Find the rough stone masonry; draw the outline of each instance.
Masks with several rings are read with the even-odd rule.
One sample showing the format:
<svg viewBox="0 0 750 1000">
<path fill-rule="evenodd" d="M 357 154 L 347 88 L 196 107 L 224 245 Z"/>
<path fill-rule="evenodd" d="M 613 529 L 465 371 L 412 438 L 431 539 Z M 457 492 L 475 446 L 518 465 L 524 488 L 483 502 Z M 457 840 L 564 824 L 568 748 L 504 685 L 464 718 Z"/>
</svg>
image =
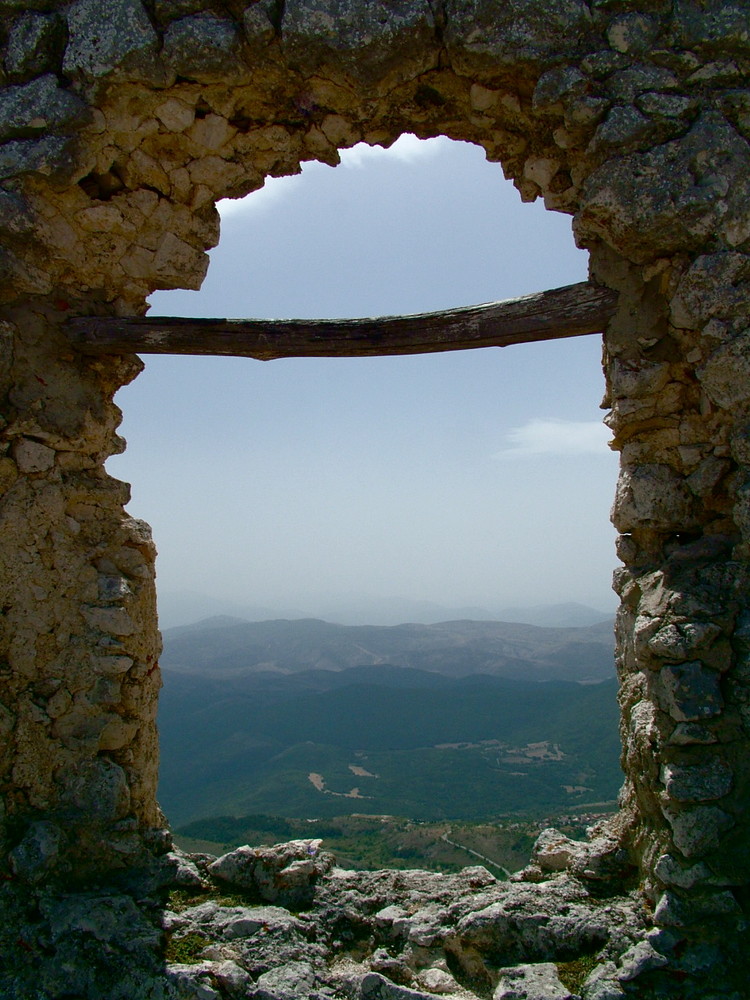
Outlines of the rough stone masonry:
<svg viewBox="0 0 750 1000">
<path fill-rule="evenodd" d="M 604 839 L 633 863 L 643 917 L 657 929 L 659 953 L 608 993 L 600 981 L 585 996 L 748 996 L 740 965 L 750 894 L 748 734 L 750 730 L 750 298 L 750 7 L 746 0 L 263 0 L 74 0 L 1 0 L 0 103 L 1 357 L 0 370 L 0 870 L 9 914 L 23 904 L 27 931 L 12 938 L 3 996 L 102 996 L 94 974 L 72 993 L 28 984 L 60 955 L 48 931 L 53 896 L 83 886 L 127 886 L 132 873 L 149 870 L 169 842 L 156 801 L 158 653 L 153 576 L 154 550 L 147 526 L 124 513 L 128 487 L 106 475 L 103 461 L 122 448 L 113 394 L 141 370 L 136 356 L 87 359 L 71 349 L 65 326 L 70 317 L 140 315 L 153 288 L 199 287 L 219 231 L 215 200 L 245 194 L 315 158 L 335 165 L 338 149 L 359 142 L 388 144 L 405 131 L 478 143 L 515 183 L 522 197 L 572 215 L 577 242 L 590 251 L 592 279 L 619 293 L 619 307 L 604 337 L 607 419 L 623 461 L 612 515 L 620 536 L 618 652 L 625 780 L 619 815 Z M 372 979 L 360 995 L 386 995 Z"/>
</svg>

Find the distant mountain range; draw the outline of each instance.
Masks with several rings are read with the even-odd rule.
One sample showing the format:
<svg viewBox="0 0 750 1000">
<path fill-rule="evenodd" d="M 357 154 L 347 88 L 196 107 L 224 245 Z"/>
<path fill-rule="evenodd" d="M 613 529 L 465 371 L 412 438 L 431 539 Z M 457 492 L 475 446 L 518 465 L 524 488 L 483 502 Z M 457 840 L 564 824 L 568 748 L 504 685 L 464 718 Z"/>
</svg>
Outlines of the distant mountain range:
<svg viewBox="0 0 750 1000">
<path fill-rule="evenodd" d="M 504 607 L 494 616 L 495 620 L 535 625 L 550 628 L 583 627 L 604 622 L 611 622 L 614 616 L 612 612 L 606 613 L 576 602 L 564 602 L 566 603 Z"/>
<path fill-rule="evenodd" d="M 516 623 L 488 621 L 453 621 L 427 625 L 409 624 L 394 626 L 344 626 L 314 619 L 249 622 L 227 617 L 216 617 L 191 625 L 166 630 L 162 666 L 170 671 L 225 677 L 264 673 L 296 673 L 309 670 L 338 671 L 367 666 L 410 668 L 455 677 L 482 674 L 527 680 L 599 681 L 614 675 L 613 630 L 609 621 L 578 628 L 547 628 Z"/>
<path fill-rule="evenodd" d="M 424 819 L 481 819 L 509 813 L 534 814 L 612 801 L 621 782 L 611 623 L 567 629 L 487 621 L 453 621 L 435 625 L 343 626 L 315 620 L 248 622 L 222 617 L 165 631 L 164 686 L 160 708 L 162 767 L 160 798 L 170 818 L 178 824 L 209 816 L 263 812 L 300 818 L 359 812 L 396 814 Z"/>
<path fill-rule="evenodd" d="M 249 622 L 227 617 L 218 617 L 165 631 L 162 667 L 182 673 L 197 673 L 216 678 L 263 673 L 291 674 L 312 670 L 348 670 L 353 667 L 376 666 L 407 667 L 455 677 L 482 674 L 525 680 L 599 681 L 614 675 L 614 640 L 611 621 L 579 628 L 547 628 L 510 622 L 478 621 L 441 622 L 435 625 L 336 625 L 313 618 L 259 622 Z"/>
<path fill-rule="evenodd" d="M 463 619 L 518 622 L 548 627 L 567 627 L 584 626 L 611 619 L 612 612 L 603 611 L 575 602 L 506 607 L 494 611 L 482 606 L 453 606 L 401 596 L 379 597 L 352 594 L 336 598 L 320 599 L 305 607 L 246 603 L 239 600 L 226 600 L 191 591 L 159 591 L 159 613 L 161 625 L 165 629 L 193 623 L 210 617 L 227 615 L 249 621 L 314 618 L 347 625 L 395 625 L 407 622 L 429 624 Z"/>
</svg>

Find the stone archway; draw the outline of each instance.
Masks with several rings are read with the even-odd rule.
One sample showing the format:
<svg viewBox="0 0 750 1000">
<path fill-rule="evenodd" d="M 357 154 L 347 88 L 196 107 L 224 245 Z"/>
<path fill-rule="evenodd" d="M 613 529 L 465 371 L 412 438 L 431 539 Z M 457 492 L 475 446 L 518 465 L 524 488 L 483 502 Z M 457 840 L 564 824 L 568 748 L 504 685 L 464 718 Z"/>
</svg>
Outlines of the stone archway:
<svg viewBox="0 0 750 1000">
<path fill-rule="evenodd" d="M 513 178 L 523 197 L 573 215 L 578 241 L 590 250 L 592 278 L 620 295 L 604 339 L 610 421 L 623 460 L 613 515 L 620 537 L 618 645 L 626 781 L 612 839 L 630 852 L 658 922 L 684 932 L 709 919 L 734 942 L 748 883 L 746 798 L 748 561 L 748 353 L 746 331 L 750 197 L 747 96 L 748 16 L 744 7 L 716 2 L 634 5 L 564 0 L 423 4 L 290 0 L 285 4 L 74 0 L 4 13 L 6 83 L 0 121 L 0 228 L 2 232 L 2 511 L 0 664 L 4 854 L 12 877 L 32 886 L 138 866 L 165 841 L 155 794 L 157 750 L 154 716 L 159 682 L 152 543 L 146 526 L 126 516 L 127 488 L 106 475 L 103 462 L 120 447 L 113 393 L 140 370 L 134 355 L 89 360 L 74 352 L 65 325 L 76 316 L 140 315 L 153 288 L 198 287 L 219 232 L 215 200 L 245 194 L 271 175 L 294 173 L 304 158 L 336 163 L 338 148 L 359 142 L 390 143 L 403 131 L 476 142 Z"/>
</svg>

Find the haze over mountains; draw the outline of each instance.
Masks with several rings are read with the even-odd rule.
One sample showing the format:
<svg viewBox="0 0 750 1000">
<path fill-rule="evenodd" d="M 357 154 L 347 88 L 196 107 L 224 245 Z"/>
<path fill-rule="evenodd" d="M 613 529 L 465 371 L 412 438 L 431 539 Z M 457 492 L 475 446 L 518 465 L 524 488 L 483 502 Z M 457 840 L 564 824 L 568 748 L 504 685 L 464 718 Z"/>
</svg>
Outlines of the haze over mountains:
<svg viewBox="0 0 750 1000">
<path fill-rule="evenodd" d="M 507 606 L 495 610 L 475 605 L 449 605 L 402 596 L 379 597 L 366 594 L 351 594 L 308 600 L 303 607 L 265 604 L 219 598 L 198 592 L 159 590 L 159 616 L 162 629 L 190 624 L 214 616 L 230 616 L 249 621 L 314 618 L 346 625 L 394 625 L 410 622 L 429 624 L 463 619 L 517 622 L 548 627 L 565 627 L 584 626 L 611 619 L 615 612 L 596 609 L 576 602 L 567 602 L 529 606 Z"/>
<path fill-rule="evenodd" d="M 160 710 L 162 762 L 160 801 L 176 825 L 209 816 L 266 813 L 299 818 L 328 817 L 351 813 L 395 814 L 420 819 L 485 819 L 508 813 L 528 815 L 612 802 L 621 783 L 611 621 L 575 628 L 549 628 L 512 622 L 465 621 L 389 626 L 347 626 L 313 619 L 249 622 L 223 616 L 164 631 L 164 686 Z"/>
<path fill-rule="evenodd" d="M 216 678 L 269 673 L 291 674 L 308 671 L 339 671 L 365 667 L 402 667 L 455 677 L 480 674 L 535 681 L 560 680 L 586 682 L 603 680 L 613 675 L 613 635 L 611 621 L 579 628 L 546 628 L 518 623 L 489 621 L 453 621 L 434 624 L 405 624 L 394 626 L 345 626 L 314 619 L 248 622 L 228 617 L 218 617 L 166 631 L 162 667 L 167 670 Z"/>
</svg>

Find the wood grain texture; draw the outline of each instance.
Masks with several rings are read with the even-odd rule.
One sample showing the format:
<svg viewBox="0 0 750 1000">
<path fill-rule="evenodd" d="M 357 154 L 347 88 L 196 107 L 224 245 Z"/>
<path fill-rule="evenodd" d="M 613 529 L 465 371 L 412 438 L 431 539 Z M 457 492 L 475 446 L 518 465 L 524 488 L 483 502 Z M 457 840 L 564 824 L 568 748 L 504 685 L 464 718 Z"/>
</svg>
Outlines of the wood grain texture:
<svg viewBox="0 0 750 1000">
<path fill-rule="evenodd" d="M 275 320 L 156 317 L 117 318 L 87 317 L 72 319 L 68 325 L 72 345 L 83 354 L 98 355 L 131 353 L 234 356 L 268 360 L 289 357 L 349 357 L 418 354 L 508 345 L 601 333 L 614 312 L 618 294 L 608 289 L 585 282 L 504 301 L 445 311 L 407 316 L 338 320 Z"/>
</svg>

